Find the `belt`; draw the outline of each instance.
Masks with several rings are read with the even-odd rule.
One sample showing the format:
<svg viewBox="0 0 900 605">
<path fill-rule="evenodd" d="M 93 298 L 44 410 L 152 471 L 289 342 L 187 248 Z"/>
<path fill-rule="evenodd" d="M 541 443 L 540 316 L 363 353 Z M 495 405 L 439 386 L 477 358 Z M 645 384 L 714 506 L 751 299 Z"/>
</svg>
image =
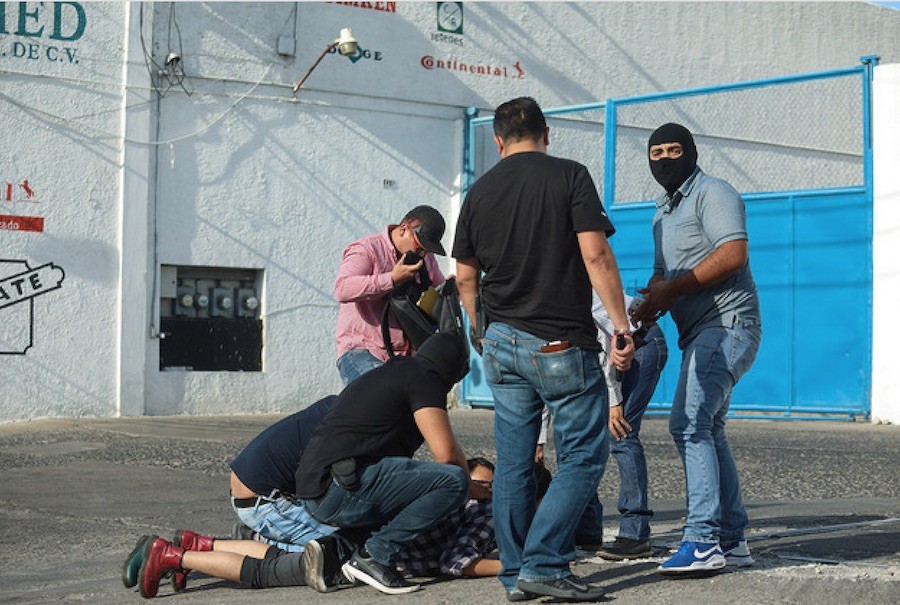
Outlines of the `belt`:
<svg viewBox="0 0 900 605">
<path fill-rule="evenodd" d="M 231 497 L 231 499 L 235 508 L 251 508 L 255 507 L 262 502 L 272 502 L 279 498 L 291 499 L 291 495 L 282 493 L 276 488 L 268 496 L 256 495 L 251 497 L 241 498 Z"/>
<path fill-rule="evenodd" d="M 256 507 L 260 500 L 260 496 L 253 496 L 255 497 L 241 498 L 236 498 L 232 497 L 232 501 L 235 508 L 251 508 Z"/>
</svg>

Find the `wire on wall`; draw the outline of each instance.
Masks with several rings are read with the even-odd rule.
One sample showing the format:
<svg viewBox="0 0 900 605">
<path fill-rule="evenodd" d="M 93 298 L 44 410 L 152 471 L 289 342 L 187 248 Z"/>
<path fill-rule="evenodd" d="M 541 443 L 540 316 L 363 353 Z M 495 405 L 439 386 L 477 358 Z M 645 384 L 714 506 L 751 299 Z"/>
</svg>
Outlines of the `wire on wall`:
<svg viewBox="0 0 900 605">
<path fill-rule="evenodd" d="M 21 109 L 26 112 L 35 114 L 75 130 L 89 131 L 100 139 L 118 139 L 135 144 L 156 146 L 167 145 L 197 136 L 205 132 L 232 112 L 238 104 L 253 93 L 265 79 L 275 62 L 270 62 L 259 79 L 244 93 L 237 98 L 224 112 L 204 126 L 191 133 L 161 141 L 155 141 L 139 140 L 107 132 L 84 125 L 74 127 L 69 123 L 69 119 L 34 108 L 20 102 L 0 92 L 0 98 Z"/>
<path fill-rule="evenodd" d="M 193 90 L 189 90 L 185 85 L 186 75 L 183 62 L 183 40 L 175 12 L 175 2 L 170 2 L 166 36 L 167 43 L 164 62 L 161 66 L 153 57 L 153 53 L 148 50 L 144 35 L 144 2 L 141 1 L 139 15 L 139 34 L 143 56 L 150 78 L 151 83 L 155 83 L 154 90 L 163 98 L 175 87 L 179 87 L 188 96 L 193 95 Z M 173 45 L 173 31 L 177 39 L 177 47 Z"/>
</svg>

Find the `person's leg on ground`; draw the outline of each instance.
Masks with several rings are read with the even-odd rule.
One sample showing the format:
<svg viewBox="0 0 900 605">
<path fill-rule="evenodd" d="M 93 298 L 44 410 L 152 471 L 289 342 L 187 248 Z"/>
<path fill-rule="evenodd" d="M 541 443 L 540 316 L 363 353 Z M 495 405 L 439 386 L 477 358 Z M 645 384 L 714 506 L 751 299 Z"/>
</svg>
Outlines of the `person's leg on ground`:
<svg viewBox="0 0 900 605">
<path fill-rule="evenodd" d="M 381 527 L 370 536 L 364 547 L 356 551 L 343 567 L 345 574 L 370 584 L 383 592 L 397 594 L 417 589 L 418 585 L 409 584 L 392 567 L 392 556 L 402 547 L 454 508 L 462 506 L 468 493 L 468 473 L 462 469 L 452 465 L 410 460 L 406 458 L 386 458 L 361 469 L 358 488 L 351 493 L 334 483 L 320 500 L 302 500 L 303 504 L 313 516 L 323 522 L 344 527 Z"/>
</svg>

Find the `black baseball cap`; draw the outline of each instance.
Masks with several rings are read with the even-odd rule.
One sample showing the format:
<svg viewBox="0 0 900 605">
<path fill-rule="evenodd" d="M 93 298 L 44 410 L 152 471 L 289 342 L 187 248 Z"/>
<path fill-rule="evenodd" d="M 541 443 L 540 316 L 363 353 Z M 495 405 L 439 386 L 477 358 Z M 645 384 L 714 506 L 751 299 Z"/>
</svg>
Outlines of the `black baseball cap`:
<svg viewBox="0 0 900 605">
<path fill-rule="evenodd" d="M 403 218 L 403 222 L 411 222 L 416 221 L 420 224 L 413 228 L 417 238 L 426 251 L 441 255 L 446 255 L 445 250 L 440 241 L 445 231 L 445 222 L 439 211 L 430 206 L 425 205 L 421 205 L 414 208 Z"/>
</svg>

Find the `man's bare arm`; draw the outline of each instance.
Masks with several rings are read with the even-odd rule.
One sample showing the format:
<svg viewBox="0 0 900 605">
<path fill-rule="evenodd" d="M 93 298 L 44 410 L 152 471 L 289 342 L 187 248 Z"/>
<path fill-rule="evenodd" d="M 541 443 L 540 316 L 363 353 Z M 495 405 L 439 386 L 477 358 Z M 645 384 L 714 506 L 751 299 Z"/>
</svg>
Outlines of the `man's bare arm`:
<svg viewBox="0 0 900 605">
<path fill-rule="evenodd" d="M 666 280 L 655 274 L 646 288 L 640 291 L 645 297 L 645 302 L 641 307 L 635 317 L 635 321 L 653 321 L 670 310 L 681 296 L 709 289 L 723 282 L 747 264 L 749 252 L 747 240 L 734 240 L 721 245 L 705 258 L 693 269 L 671 280 Z"/>
<path fill-rule="evenodd" d="M 605 234 L 600 231 L 587 231 L 577 233 L 578 242 L 584 263 L 593 288 L 597 292 L 613 323 L 615 330 L 630 331 L 630 325 L 627 318 L 621 281 L 616 261 Z M 609 350 L 609 361 L 623 372 L 629 368 L 634 351 L 633 341 L 629 335 L 624 349 L 618 349 L 610 343 Z"/>
<path fill-rule="evenodd" d="M 418 408 L 414 413 L 414 419 L 435 461 L 440 463 L 457 465 L 468 473 L 468 466 L 466 458 L 453 433 L 446 410 L 435 407 Z M 469 493 L 470 497 L 481 499 L 490 499 L 490 493 L 487 488 L 470 480 L 469 485 Z"/>
<path fill-rule="evenodd" d="M 457 286 L 461 301 L 469 319 L 470 325 L 476 325 L 476 320 L 475 299 L 477 295 L 480 278 L 481 268 L 476 258 L 457 260 Z"/>
</svg>

